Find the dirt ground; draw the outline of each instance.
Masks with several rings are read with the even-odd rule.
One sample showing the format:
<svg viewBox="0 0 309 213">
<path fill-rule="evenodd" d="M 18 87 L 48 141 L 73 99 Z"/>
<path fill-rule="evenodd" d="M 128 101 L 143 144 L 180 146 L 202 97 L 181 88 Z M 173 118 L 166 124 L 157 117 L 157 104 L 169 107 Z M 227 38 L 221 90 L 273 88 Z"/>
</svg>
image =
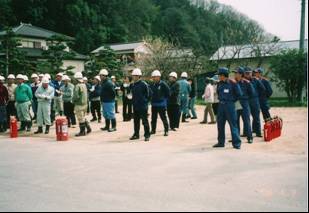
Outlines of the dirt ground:
<svg viewBox="0 0 309 213">
<path fill-rule="evenodd" d="M 195 120 L 183 125 L 177 133 L 171 132 L 169 137 L 163 137 L 163 128 L 160 122 L 156 136 L 152 137 L 149 143 L 142 141 L 131 142 L 127 139 L 133 134 L 133 123 L 123 123 L 119 113 L 118 131 L 114 133 L 101 132 L 100 128 L 103 124 L 92 123 L 94 132 L 89 136 L 81 138 L 73 138 L 78 129 L 70 129 L 70 142 L 56 142 L 54 128 L 48 136 L 35 136 L 28 134 L 22 135 L 17 139 L 8 139 L 8 134 L 0 136 L 0 211 L 307 211 L 307 200 L 308 157 L 307 148 L 307 108 L 273 108 L 272 114 L 281 116 L 284 121 L 283 137 L 267 144 L 261 139 L 256 139 L 252 145 L 243 143 L 242 150 L 234 150 L 229 143 L 225 149 L 213 150 L 212 145 L 216 143 L 217 134 L 216 125 L 199 125 L 200 120 Z M 203 108 L 198 106 L 198 116 L 202 119 Z"/>
</svg>

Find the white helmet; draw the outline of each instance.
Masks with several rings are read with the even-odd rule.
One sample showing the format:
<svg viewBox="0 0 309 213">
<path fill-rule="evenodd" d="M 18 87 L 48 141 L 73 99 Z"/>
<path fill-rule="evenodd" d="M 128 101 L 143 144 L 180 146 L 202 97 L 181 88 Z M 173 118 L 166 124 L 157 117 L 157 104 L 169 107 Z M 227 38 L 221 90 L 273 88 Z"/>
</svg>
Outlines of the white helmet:
<svg viewBox="0 0 309 213">
<path fill-rule="evenodd" d="M 78 72 L 74 74 L 74 78 L 77 79 L 82 80 L 83 78 L 83 76 L 81 72 Z"/>
<path fill-rule="evenodd" d="M 41 78 L 45 77 L 44 76 L 44 74 L 39 74 L 38 76 Z"/>
<path fill-rule="evenodd" d="M 176 78 L 177 80 L 178 76 L 176 72 L 172 72 L 172 74 L 171 72 L 169 76 L 172 77 Z"/>
<path fill-rule="evenodd" d="M 63 75 L 63 79 L 61 80 L 66 81 L 70 81 L 70 80 L 69 76 L 65 75 Z"/>
<path fill-rule="evenodd" d="M 18 74 L 16 78 L 16 79 L 20 79 L 24 80 L 24 76 L 22 74 Z"/>
<path fill-rule="evenodd" d="M 0 76 L 0 81 L 4 81 L 6 79 L 2 76 Z"/>
<path fill-rule="evenodd" d="M 45 76 L 42 80 L 42 83 L 45 84 L 49 84 L 50 82 L 51 81 L 47 78 Z"/>
<path fill-rule="evenodd" d="M 152 72 L 152 77 L 161 77 L 161 74 L 159 70 L 156 70 Z"/>
<path fill-rule="evenodd" d="M 88 81 L 88 78 L 86 77 L 83 78 L 84 81 Z"/>
<path fill-rule="evenodd" d="M 50 80 L 51 78 L 50 73 L 49 75 L 48 73 L 43 76 L 47 78 Z"/>
<path fill-rule="evenodd" d="M 133 76 L 142 76 L 142 71 L 138 68 L 137 68 L 133 70 L 132 75 Z"/>
<path fill-rule="evenodd" d="M 11 75 L 8 75 L 7 79 L 15 79 L 15 76 L 13 74 L 9 74 Z"/>
<path fill-rule="evenodd" d="M 99 74 L 99 75 L 108 76 L 109 72 L 105 69 L 102 69 Z"/>
<path fill-rule="evenodd" d="M 38 75 L 34 73 L 34 74 L 31 75 L 31 78 L 38 78 L 39 76 Z"/>
<path fill-rule="evenodd" d="M 55 76 L 58 76 L 63 77 L 64 74 L 63 73 L 59 73 Z"/>
<path fill-rule="evenodd" d="M 100 76 L 95 76 L 94 80 L 95 79 L 98 80 L 100 83 L 101 79 Z"/>
<path fill-rule="evenodd" d="M 116 79 L 116 77 L 115 76 L 111 76 L 111 79 Z"/>
<path fill-rule="evenodd" d="M 183 72 L 181 75 L 182 78 L 188 78 L 188 73 L 187 72 Z"/>
<path fill-rule="evenodd" d="M 28 76 L 24 75 L 23 74 L 24 80 L 25 81 L 29 81 L 29 80 Z"/>
</svg>

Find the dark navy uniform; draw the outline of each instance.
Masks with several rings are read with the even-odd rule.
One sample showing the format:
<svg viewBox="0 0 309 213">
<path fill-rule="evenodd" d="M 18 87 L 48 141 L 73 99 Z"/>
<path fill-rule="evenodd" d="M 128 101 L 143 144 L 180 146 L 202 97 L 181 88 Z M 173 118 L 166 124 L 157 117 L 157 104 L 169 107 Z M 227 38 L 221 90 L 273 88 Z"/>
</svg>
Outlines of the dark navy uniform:
<svg viewBox="0 0 309 213">
<path fill-rule="evenodd" d="M 101 98 L 103 115 L 105 119 L 106 125 L 106 127 L 101 129 L 104 131 L 115 131 L 116 129 L 116 125 L 115 106 L 115 102 L 116 92 L 114 86 L 114 85 L 110 79 L 105 79 L 107 80 L 102 81 L 101 86 L 101 92 L 100 96 Z M 110 122 L 112 125 L 112 129 L 110 129 Z"/>
<path fill-rule="evenodd" d="M 237 120 L 239 132 L 240 134 L 240 117 L 242 117 L 244 125 L 244 134 L 247 138 L 249 143 L 252 143 L 253 138 L 252 134 L 252 130 L 251 126 L 250 117 L 251 112 L 250 110 L 249 99 L 253 96 L 254 90 L 253 86 L 249 81 L 245 79 L 241 79 L 241 80 L 237 82 L 242 92 L 242 96 L 239 99 L 242 109 L 237 111 Z M 242 68 L 243 69 L 238 69 L 237 72 L 241 74 L 244 74 L 244 69 Z"/>
<path fill-rule="evenodd" d="M 264 92 L 260 92 L 259 95 L 259 99 L 260 105 L 264 120 L 267 120 L 271 118 L 270 111 L 269 113 L 270 107 L 268 100 L 271 96 L 272 96 L 273 92 L 270 82 L 265 78 L 264 79 L 263 77 L 259 79 L 265 88 Z M 255 72 L 260 72 L 258 73 L 263 74 L 264 70 L 262 68 L 258 68 Z"/>
<path fill-rule="evenodd" d="M 221 81 L 218 83 L 217 92 L 219 100 L 218 113 L 217 117 L 218 125 L 218 144 L 214 147 L 225 147 L 225 126 L 227 120 L 231 130 L 233 147 L 237 149 L 241 149 L 241 141 L 238 128 L 237 127 L 237 116 L 235 107 L 235 103 L 242 95 L 241 89 L 238 84 L 234 81 L 228 79 L 225 81 Z M 225 74 L 227 77 L 229 72 L 227 68 L 219 68 L 219 75 Z"/>
<path fill-rule="evenodd" d="M 252 97 L 249 100 L 249 101 L 251 112 L 253 119 L 252 127 L 254 134 L 255 132 L 257 136 L 261 136 L 262 135 L 261 130 L 260 112 L 260 108 L 259 95 L 260 93 L 265 91 L 265 87 L 263 85 L 258 79 L 254 78 L 253 77 L 250 81 L 253 86 L 254 89 Z"/>
<path fill-rule="evenodd" d="M 180 122 L 181 113 L 180 108 L 180 100 L 179 96 L 180 92 L 180 86 L 178 82 L 173 82 L 169 84 L 170 88 L 170 96 L 168 100 L 168 114 L 170 123 L 170 127 L 174 132 L 176 128 L 179 128 Z"/>
<path fill-rule="evenodd" d="M 167 116 L 167 102 L 170 95 L 170 91 L 169 86 L 163 81 L 161 81 L 157 83 L 153 83 L 150 87 L 152 94 L 151 105 L 152 103 L 152 119 L 151 123 L 152 127 L 152 132 L 150 133 L 154 134 L 156 133 L 157 121 L 158 113 L 164 125 L 165 136 L 167 136 L 169 130 L 169 126 Z"/>
<path fill-rule="evenodd" d="M 149 139 L 150 137 L 150 128 L 148 118 L 148 104 L 151 97 L 151 93 L 149 87 L 146 82 L 140 80 L 132 84 L 131 88 L 132 94 L 133 99 L 132 99 L 134 115 L 134 134 L 131 140 L 139 138 L 140 134 L 139 135 L 140 129 L 140 121 L 141 119 L 144 126 L 145 134 L 144 133 L 145 139 Z"/>
</svg>

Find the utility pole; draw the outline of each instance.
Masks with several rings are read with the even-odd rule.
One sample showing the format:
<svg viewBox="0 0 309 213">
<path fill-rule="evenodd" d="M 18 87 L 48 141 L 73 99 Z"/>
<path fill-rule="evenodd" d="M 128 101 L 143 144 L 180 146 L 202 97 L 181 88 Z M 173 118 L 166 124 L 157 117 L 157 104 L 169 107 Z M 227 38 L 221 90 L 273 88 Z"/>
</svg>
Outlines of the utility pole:
<svg viewBox="0 0 309 213">
<path fill-rule="evenodd" d="M 304 51 L 305 47 L 304 48 L 305 38 L 305 23 L 306 15 L 305 17 L 306 9 L 306 0 L 301 0 L 301 20 L 300 37 L 300 47 L 299 45 L 300 51 Z M 302 92 L 302 102 L 304 102 L 306 101 L 308 96 L 307 89 L 307 84 L 306 82 L 305 86 L 305 90 L 306 91 Z M 304 69 L 306 81 L 307 82 L 308 76 L 307 69 L 307 67 L 304 67 Z"/>
<path fill-rule="evenodd" d="M 300 38 L 300 49 L 303 50 L 304 50 L 304 46 L 305 34 L 305 17 L 306 19 L 305 15 L 306 11 L 305 12 L 306 8 L 306 0 L 301 0 L 301 23 Z"/>
</svg>

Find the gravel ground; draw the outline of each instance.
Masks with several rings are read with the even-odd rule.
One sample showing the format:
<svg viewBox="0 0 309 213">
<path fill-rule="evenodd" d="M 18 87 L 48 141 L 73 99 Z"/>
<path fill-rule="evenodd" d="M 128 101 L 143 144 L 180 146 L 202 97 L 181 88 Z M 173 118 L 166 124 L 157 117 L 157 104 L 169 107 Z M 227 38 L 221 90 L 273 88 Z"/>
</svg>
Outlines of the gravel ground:
<svg viewBox="0 0 309 213">
<path fill-rule="evenodd" d="M 54 128 L 48 136 L 35 136 L 28 134 L 22 135 L 17 139 L 9 139 L 7 135 L 0 135 L 0 211 L 242 211 L 308 211 L 307 199 L 308 148 L 307 139 L 307 108 L 274 108 L 271 113 L 280 115 L 284 120 L 284 131 L 282 137 L 270 143 L 266 143 L 257 138 L 252 145 L 244 143 L 241 151 L 232 149 L 229 143 L 225 149 L 216 150 L 211 148 L 216 142 L 217 133 L 216 126 L 200 125 L 198 120 L 183 125 L 177 133 L 170 133 L 170 137 L 163 137 L 163 128 L 161 123 L 158 127 L 158 132 L 148 144 L 142 141 L 131 142 L 127 139 L 132 135 L 133 123 L 118 122 L 118 131 L 114 133 L 103 133 L 98 129 L 102 126 L 98 124 L 92 124 L 94 131 L 91 135 L 78 139 L 73 137 L 77 129 L 71 130 L 70 142 L 56 142 Z M 198 115 L 202 118 L 203 108 L 198 107 Z"/>
</svg>

